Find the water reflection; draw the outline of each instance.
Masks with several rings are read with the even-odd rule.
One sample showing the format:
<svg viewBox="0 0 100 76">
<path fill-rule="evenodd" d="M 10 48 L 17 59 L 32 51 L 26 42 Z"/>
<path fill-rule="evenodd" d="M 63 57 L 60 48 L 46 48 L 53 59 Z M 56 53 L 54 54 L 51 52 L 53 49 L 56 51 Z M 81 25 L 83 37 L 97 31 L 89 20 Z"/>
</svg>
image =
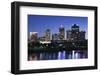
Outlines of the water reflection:
<svg viewBox="0 0 100 76">
<path fill-rule="evenodd" d="M 87 51 L 85 50 L 74 50 L 70 51 L 65 51 L 53 52 L 49 52 L 35 53 L 31 54 L 28 56 L 28 60 L 55 60 L 59 59 L 57 60 L 70 59 L 80 59 L 87 58 Z"/>
</svg>

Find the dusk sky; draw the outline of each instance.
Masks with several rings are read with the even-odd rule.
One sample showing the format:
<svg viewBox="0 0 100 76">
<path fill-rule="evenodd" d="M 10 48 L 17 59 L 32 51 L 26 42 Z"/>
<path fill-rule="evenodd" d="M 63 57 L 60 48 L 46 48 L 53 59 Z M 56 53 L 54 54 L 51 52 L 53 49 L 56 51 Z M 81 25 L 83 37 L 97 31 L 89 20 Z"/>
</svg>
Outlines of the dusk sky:
<svg viewBox="0 0 100 76">
<path fill-rule="evenodd" d="M 84 17 L 70 16 L 57 16 L 43 15 L 28 15 L 28 32 L 38 32 L 38 35 L 39 37 L 44 35 L 44 33 L 46 29 L 50 29 L 52 34 L 57 33 L 59 33 L 59 28 L 61 25 L 65 28 L 65 32 L 66 30 L 70 30 L 73 23 L 74 24 L 78 24 L 80 28 L 80 31 L 83 31 L 81 30 L 86 31 L 86 35 L 87 35 L 88 23 L 88 17 Z"/>
</svg>

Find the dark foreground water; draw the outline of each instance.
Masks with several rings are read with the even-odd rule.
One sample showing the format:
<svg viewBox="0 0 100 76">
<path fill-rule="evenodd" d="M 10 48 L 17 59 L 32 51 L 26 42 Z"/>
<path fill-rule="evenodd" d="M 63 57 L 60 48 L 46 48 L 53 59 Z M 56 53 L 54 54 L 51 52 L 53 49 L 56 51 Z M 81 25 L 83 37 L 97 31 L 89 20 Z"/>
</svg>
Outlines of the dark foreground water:
<svg viewBox="0 0 100 76">
<path fill-rule="evenodd" d="M 29 61 L 34 60 L 57 60 L 70 59 L 83 59 L 89 57 L 87 56 L 88 54 L 86 50 L 73 50 L 71 51 L 66 51 L 52 52 L 47 52 L 37 53 L 33 53 L 28 55 L 28 59 Z"/>
</svg>

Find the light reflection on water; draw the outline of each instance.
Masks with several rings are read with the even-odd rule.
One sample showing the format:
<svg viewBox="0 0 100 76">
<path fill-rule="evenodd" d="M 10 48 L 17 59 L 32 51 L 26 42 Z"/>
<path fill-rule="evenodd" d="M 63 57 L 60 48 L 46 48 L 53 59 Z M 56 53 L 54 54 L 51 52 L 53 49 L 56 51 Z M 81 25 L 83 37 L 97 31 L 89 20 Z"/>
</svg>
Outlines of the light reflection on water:
<svg viewBox="0 0 100 76">
<path fill-rule="evenodd" d="M 31 60 L 57 60 L 70 59 L 82 59 L 87 58 L 87 51 L 85 50 L 74 50 L 70 51 L 66 51 L 52 52 L 46 52 L 38 53 L 34 53 L 29 55 L 28 58 L 29 62 Z"/>
</svg>

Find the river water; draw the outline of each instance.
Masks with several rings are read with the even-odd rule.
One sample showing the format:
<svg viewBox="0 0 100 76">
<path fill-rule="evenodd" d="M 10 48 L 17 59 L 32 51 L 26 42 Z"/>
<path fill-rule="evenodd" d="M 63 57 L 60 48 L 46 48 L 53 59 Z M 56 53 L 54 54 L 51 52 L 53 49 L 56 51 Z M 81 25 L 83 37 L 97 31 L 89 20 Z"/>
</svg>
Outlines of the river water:
<svg viewBox="0 0 100 76">
<path fill-rule="evenodd" d="M 70 59 L 81 59 L 88 58 L 88 51 L 86 50 L 77 50 L 67 51 L 63 50 L 65 51 L 53 52 L 47 52 L 37 53 L 33 53 L 28 55 L 28 59 L 29 61 L 36 60 L 57 60 Z"/>
</svg>

